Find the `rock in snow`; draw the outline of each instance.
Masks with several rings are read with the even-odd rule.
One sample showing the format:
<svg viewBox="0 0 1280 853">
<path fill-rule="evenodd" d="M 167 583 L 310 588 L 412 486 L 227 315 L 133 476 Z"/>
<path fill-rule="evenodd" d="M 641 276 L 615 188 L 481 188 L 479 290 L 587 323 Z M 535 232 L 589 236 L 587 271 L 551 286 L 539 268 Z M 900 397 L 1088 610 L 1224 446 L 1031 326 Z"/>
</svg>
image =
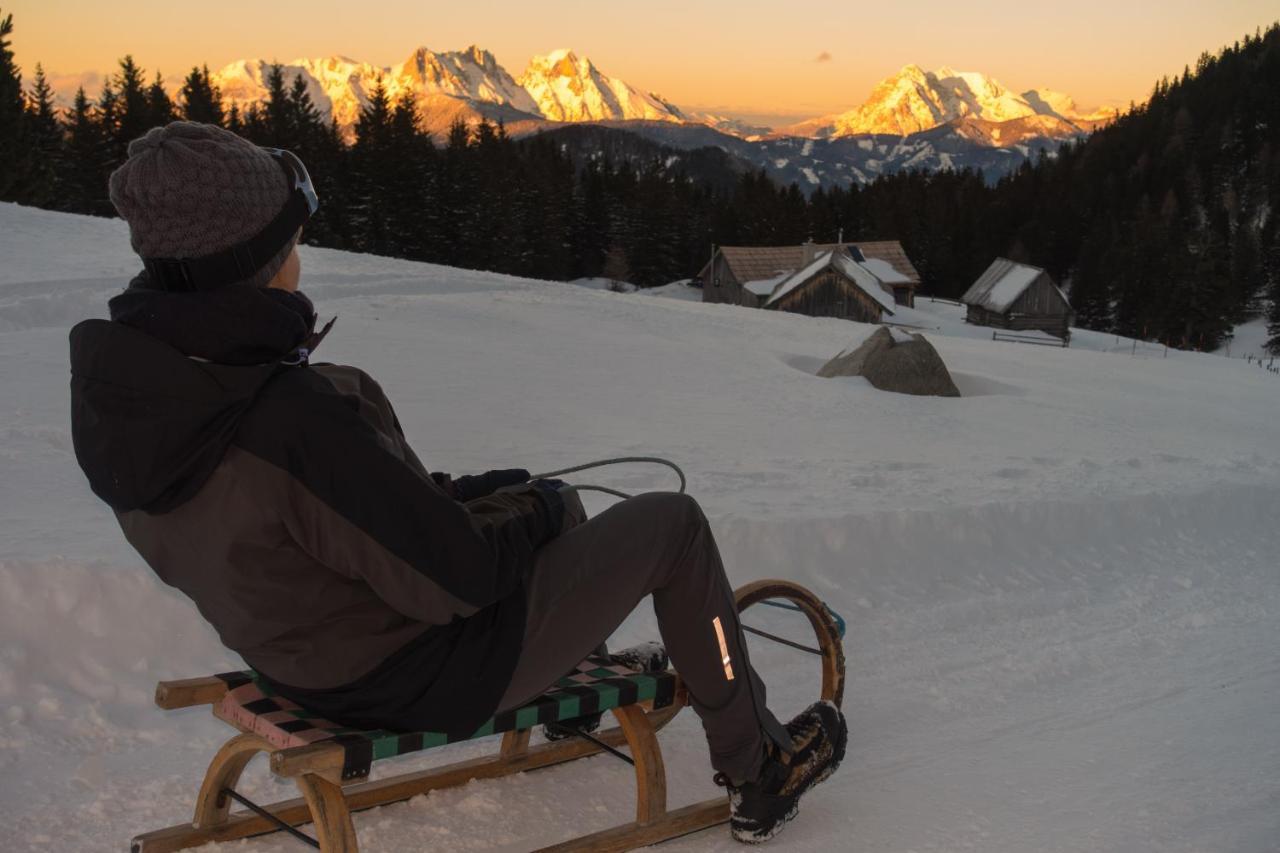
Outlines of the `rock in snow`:
<svg viewBox="0 0 1280 853">
<path fill-rule="evenodd" d="M 957 397 L 961 396 L 936 349 L 920 334 L 907 335 L 903 341 L 896 340 L 887 327 L 881 327 L 858 346 L 837 356 L 821 368 L 817 374 L 822 377 L 863 376 L 876 388 L 885 391 L 924 396 Z"/>
</svg>

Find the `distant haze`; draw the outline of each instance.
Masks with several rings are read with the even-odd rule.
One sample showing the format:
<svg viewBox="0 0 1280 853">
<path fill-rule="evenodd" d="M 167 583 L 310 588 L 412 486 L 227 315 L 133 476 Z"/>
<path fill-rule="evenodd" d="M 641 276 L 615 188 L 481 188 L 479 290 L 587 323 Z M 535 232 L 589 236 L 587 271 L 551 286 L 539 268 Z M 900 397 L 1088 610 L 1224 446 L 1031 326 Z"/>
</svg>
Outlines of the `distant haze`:
<svg viewBox="0 0 1280 853">
<path fill-rule="evenodd" d="M 129 52 L 152 75 L 160 68 L 169 79 L 202 62 L 215 69 L 241 57 L 272 57 L 280 60 L 341 54 L 382 65 L 400 63 L 418 46 L 452 51 L 477 43 L 517 75 L 531 56 L 560 47 L 572 48 L 611 74 L 686 107 L 714 111 L 770 125 L 846 110 L 862 102 L 877 82 L 908 63 L 984 71 L 1016 91 L 1046 86 L 1071 93 L 1082 107 L 1119 106 L 1146 98 L 1154 81 L 1274 20 L 1275 0 L 1218 0 L 1212 3 L 1114 2 L 1083 0 L 1068 4 L 1015 4 L 983 0 L 960 3 L 921 0 L 905 12 L 889 3 L 856 5 L 818 0 L 797 7 L 749 0 L 566 2 L 541 6 L 503 0 L 481 4 L 427 4 L 388 0 L 371 7 L 332 0 L 260 3 L 226 0 L 206 6 L 134 0 L 93 5 L 69 0 L 22 0 L 2 7 L 15 16 L 14 51 L 28 81 L 38 60 L 51 75 L 65 79 L 114 70 L 117 59 Z"/>
</svg>

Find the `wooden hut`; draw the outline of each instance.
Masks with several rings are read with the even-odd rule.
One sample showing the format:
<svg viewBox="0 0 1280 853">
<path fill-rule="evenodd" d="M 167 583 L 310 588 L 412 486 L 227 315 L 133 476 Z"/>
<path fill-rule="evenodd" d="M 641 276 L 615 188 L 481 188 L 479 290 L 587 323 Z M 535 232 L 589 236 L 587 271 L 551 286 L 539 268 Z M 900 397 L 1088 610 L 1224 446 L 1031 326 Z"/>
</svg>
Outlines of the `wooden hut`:
<svg viewBox="0 0 1280 853">
<path fill-rule="evenodd" d="M 966 321 L 975 325 L 997 327 L 1012 330 L 1039 330 L 1059 338 L 1065 342 L 1069 340 L 1072 310 L 1067 297 L 1043 269 L 998 257 L 968 290 L 960 300 L 967 306 Z"/>
<path fill-rule="evenodd" d="M 890 294 L 897 305 L 914 306 L 914 294 L 920 283 L 919 275 L 897 240 L 864 242 L 778 246 L 719 247 L 712 258 L 699 274 L 703 290 L 703 301 L 762 307 L 774 288 L 785 278 L 811 263 L 818 255 L 829 252 L 840 252 L 852 257 L 856 254 L 864 267 L 879 280 L 881 288 Z"/>
<path fill-rule="evenodd" d="M 832 250 L 821 253 L 806 266 L 779 280 L 764 299 L 761 307 L 815 316 L 836 317 L 860 322 L 879 323 L 886 313 L 892 315 L 895 303 L 891 294 L 883 288 L 882 282 L 846 251 Z"/>
</svg>

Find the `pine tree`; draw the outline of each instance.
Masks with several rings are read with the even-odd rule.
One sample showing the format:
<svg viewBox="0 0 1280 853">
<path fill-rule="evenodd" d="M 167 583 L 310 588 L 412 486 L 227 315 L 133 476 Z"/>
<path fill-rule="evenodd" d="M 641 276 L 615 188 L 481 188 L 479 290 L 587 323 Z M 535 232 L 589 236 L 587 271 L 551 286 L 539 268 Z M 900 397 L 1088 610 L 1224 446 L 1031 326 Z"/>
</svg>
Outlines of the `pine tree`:
<svg viewBox="0 0 1280 853">
<path fill-rule="evenodd" d="M 192 68 L 186 77 L 178 97 L 180 114 L 185 120 L 220 125 L 224 125 L 225 115 L 221 101 L 221 92 L 212 82 L 207 65 Z"/>
<path fill-rule="evenodd" d="M 177 118 L 177 113 L 174 103 L 164 87 L 161 73 L 157 71 L 154 81 L 147 91 L 148 117 L 148 127 L 164 126 Z"/>
<path fill-rule="evenodd" d="M 418 109 L 411 92 L 405 91 L 396 99 L 389 121 L 389 133 L 385 155 L 387 162 L 382 166 L 388 182 L 379 201 L 386 208 L 390 246 L 400 256 L 425 261 L 432 246 L 432 237 L 425 227 L 423 213 L 429 206 L 430 173 L 434 163 L 434 148 L 428 136 L 421 130 Z"/>
<path fill-rule="evenodd" d="M 132 55 L 126 55 L 119 63 L 119 69 L 114 80 L 117 92 L 118 112 L 112 137 L 113 161 L 117 164 L 124 161 L 127 155 L 127 147 L 130 142 L 141 136 L 152 126 L 152 108 L 144 81 L 144 70 L 134 62 Z"/>
<path fill-rule="evenodd" d="M 351 151 L 352 174 L 351 217 L 356 239 L 362 250 L 376 254 L 393 254 L 394 240 L 385 200 L 393 180 L 390 168 L 391 162 L 392 110 L 384 84 L 379 80 L 369 98 L 369 103 L 362 109 L 355 129 L 356 139 Z"/>
<path fill-rule="evenodd" d="M 107 196 L 107 177 L 102 163 L 103 147 L 102 131 L 93 106 L 86 95 L 84 89 L 79 87 L 68 120 L 62 188 L 64 209 L 72 212 L 99 215 L 110 215 L 111 206 Z"/>
<path fill-rule="evenodd" d="M 26 119 L 27 150 L 31 166 L 24 178 L 21 199 L 24 203 L 40 207 L 60 207 L 61 194 L 60 179 L 63 172 L 63 133 L 53 105 L 53 94 L 41 65 L 37 63 L 34 84 L 28 100 Z"/>
<path fill-rule="evenodd" d="M 319 142 L 326 129 L 323 121 L 311 97 L 305 79 L 299 73 L 294 78 L 288 94 L 288 125 L 291 130 L 292 136 L 289 142 L 301 151 L 308 151 Z"/>
<path fill-rule="evenodd" d="M 13 200 L 18 187 L 18 179 L 26 173 L 27 159 L 24 135 L 25 108 L 20 71 L 14 62 L 14 56 L 10 46 L 9 36 L 13 33 L 12 14 L 5 15 L 0 9 L 0 165 L 0 200 Z"/>
<path fill-rule="evenodd" d="M 1269 300 L 1267 316 L 1268 323 L 1267 328 L 1269 339 L 1266 345 L 1267 352 L 1280 357 L 1280 227 L 1273 223 L 1270 228 L 1271 234 L 1270 244 L 1263 254 L 1262 264 L 1267 285 Z"/>
<path fill-rule="evenodd" d="M 290 149 L 297 149 L 296 131 L 289 93 L 285 83 L 283 67 L 280 63 L 274 63 L 270 66 L 265 80 L 268 92 L 268 96 L 263 109 L 263 125 L 261 138 L 255 141 L 274 147 Z"/>
</svg>

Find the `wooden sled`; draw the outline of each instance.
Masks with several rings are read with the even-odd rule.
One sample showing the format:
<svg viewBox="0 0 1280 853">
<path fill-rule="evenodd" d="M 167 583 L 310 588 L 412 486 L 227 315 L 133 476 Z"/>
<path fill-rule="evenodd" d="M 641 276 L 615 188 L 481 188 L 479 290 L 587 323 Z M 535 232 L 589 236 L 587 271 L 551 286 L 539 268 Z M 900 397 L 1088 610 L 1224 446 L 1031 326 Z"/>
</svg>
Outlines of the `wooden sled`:
<svg viewBox="0 0 1280 853">
<path fill-rule="evenodd" d="M 665 767 L 656 734 L 689 700 L 676 672 L 636 673 L 599 659 L 590 659 L 529 705 L 493 718 L 468 739 L 503 733 L 499 754 L 372 781 L 367 779 L 372 761 L 446 744 L 451 739 L 439 734 L 345 730 L 269 693 L 251 671 L 159 683 L 155 702 L 164 710 L 210 704 L 215 716 L 240 731 L 219 749 L 207 770 L 196 800 L 193 821 L 138 835 L 132 841 L 132 853 L 166 853 L 206 844 L 286 831 L 325 853 L 356 853 L 359 848 L 351 813 L 466 783 L 551 766 L 627 746 L 637 779 L 636 820 L 547 847 L 542 851 L 622 851 L 657 843 L 727 822 L 730 814 L 726 796 L 671 810 L 667 808 Z M 746 585 L 735 592 L 739 612 L 766 599 L 804 612 L 814 630 L 818 648 L 805 648 L 822 656 L 822 698 L 841 703 L 845 668 L 840 628 L 825 605 L 805 589 L 788 581 L 766 580 Z M 234 790 L 242 771 L 258 752 L 268 754 L 271 772 L 294 781 L 302 797 L 264 806 L 255 805 Z M 607 709 L 618 724 L 587 739 L 571 739 L 530 746 L 531 728 Z M 314 840 L 294 827 L 312 823 Z M 234 800 L 247 806 L 245 811 L 230 811 Z M 792 646 L 798 644 L 749 629 Z"/>
</svg>

